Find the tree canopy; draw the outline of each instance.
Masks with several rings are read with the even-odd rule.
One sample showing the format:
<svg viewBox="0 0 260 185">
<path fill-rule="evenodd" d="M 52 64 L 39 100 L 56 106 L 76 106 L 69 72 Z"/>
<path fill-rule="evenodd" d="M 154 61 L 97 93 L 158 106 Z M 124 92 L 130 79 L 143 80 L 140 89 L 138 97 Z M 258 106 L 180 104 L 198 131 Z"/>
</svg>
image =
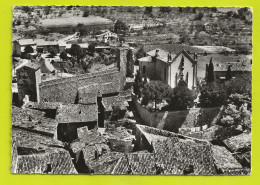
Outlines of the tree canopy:
<svg viewBox="0 0 260 185">
<path fill-rule="evenodd" d="M 154 101 L 158 104 L 159 102 L 160 104 L 163 99 L 167 99 L 169 98 L 169 94 L 171 91 L 171 87 L 163 82 L 161 81 L 150 81 L 150 82 L 144 85 L 142 92 L 142 98 L 143 96 L 142 103 L 143 105 L 147 105 L 150 102 L 154 102 Z"/>
<path fill-rule="evenodd" d="M 221 86 L 203 86 L 201 89 L 199 100 L 200 98 L 200 105 L 203 107 L 213 107 L 222 105 L 227 103 L 226 102 L 228 97 L 226 90 Z"/>
<path fill-rule="evenodd" d="M 88 17 L 90 13 L 89 12 L 88 10 L 85 10 L 82 17 Z"/>
<path fill-rule="evenodd" d="M 66 60 L 68 57 L 66 52 L 64 51 L 63 50 L 60 54 L 60 58 L 63 60 Z"/>
<path fill-rule="evenodd" d="M 228 80 L 232 79 L 232 76 L 231 67 L 229 64 L 226 74 L 225 79 Z"/>
<path fill-rule="evenodd" d="M 153 10 L 153 7 L 145 7 L 144 15 L 145 14 L 151 14 Z"/>
<path fill-rule="evenodd" d="M 114 26 L 114 30 L 117 34 L 118 33 L 122 31 L 126 31 L 128 28 L 128 27 L 123 21 L 117 20 L 117 21 Z"/>
<path fill-rule="evenodd" d="M 30 45 L 26 45 L 28 46 L 25 46 L 24 51 L 26 53 L 33 53 L 34 51 L 34 50 Z"/>
<path fill-rule="evenodd" d="M 170 7 L 160 7 L 160 11 L 163 13 L 170 13 L 172 10 L 172 8 Z"/>
<path fill-rule="evenodd" d="M 207 83 L 212 83 L 214 80 L 214 66 L 212 60 L 212 56 L 208 65 L 208 68 L 206 65 L 206 71 L 207 75 L 206 73 L 206 79 Z"/>
<path fill-rule="evenodd" d="M 95 51 L 95 48 L 97 44 L 96 42 L 91 42 L 88 47 L 88 51 L 92 53 L 96 52 Z"/>
<path fill-rule="evenodd" d="M 57 53 L 57 52 L 56 48 L 50 47 L 48 50 L 48 51 L 52 57 L 56 55 Z"/>
<path fill-rule="evenodd" d="M 170 99 L 169 104 L 169 108 L 172 110 L 184 110 L 188 108 L 188 107 L 192 107 L 194 104 L 195 95 L 191 90 L 184 86 L 178 86 L 180 87 L 175 87 L 171 92 L 169 96 Z"/>
<path fill-rule="evenodd" d="M 69 53 L 74 57 L 78 59 L 78 60 L 83 57 L 84 54 L 82 48 L 81 49 L 80 45 L 76 44 L 72 44 L 71 49 L 70 47 Z"/>
</svg>

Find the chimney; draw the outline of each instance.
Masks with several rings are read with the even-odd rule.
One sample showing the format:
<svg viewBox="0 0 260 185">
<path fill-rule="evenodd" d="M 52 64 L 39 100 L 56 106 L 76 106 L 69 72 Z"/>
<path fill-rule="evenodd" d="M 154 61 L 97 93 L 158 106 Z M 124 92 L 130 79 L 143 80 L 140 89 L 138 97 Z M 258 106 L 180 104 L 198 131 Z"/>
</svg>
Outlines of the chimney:
<svg viewBox="0 0 260 185">
<path fill-rule="evenodd" d="M 172 61 L 171 53 L 169 53 L 168 56 L 168 61 L 167 61 L 168 63 L 171 59 Z"/>
<path fill-rule="evenodd" d="M 194 60 L 197 60 L 197 53 L 194 53 Z"/>
<path fill-rule="evenodd" d="M 155 53 L 155 57 L 158 57 L 159 55 L 159 49 L 157 49 Z"/>
</svg>

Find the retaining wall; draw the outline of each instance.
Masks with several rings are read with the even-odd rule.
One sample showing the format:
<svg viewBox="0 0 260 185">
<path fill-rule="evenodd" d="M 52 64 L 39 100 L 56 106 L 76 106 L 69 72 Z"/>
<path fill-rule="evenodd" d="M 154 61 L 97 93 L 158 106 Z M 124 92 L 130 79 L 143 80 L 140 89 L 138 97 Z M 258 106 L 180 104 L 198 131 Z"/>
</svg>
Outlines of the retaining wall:
<svg viewBox="0 0 260 185">
<path fill-rule="evenodd" d="M 187 110 L 177 111 L 163 111 L 153 112 L 142 106 L 134 94 L 132 99 L 135 105 L 137 111 L 140 117 L 143 122 L 143 124 L 153 127 L 177 133 L 180 131 L 188 131 L 195 132 L 200 131 L 200 130 L 209 128 L 221 119 L 221 116 L 224 108 L 222 107 L 206 108 L 192 108 Z"/>
</svg>

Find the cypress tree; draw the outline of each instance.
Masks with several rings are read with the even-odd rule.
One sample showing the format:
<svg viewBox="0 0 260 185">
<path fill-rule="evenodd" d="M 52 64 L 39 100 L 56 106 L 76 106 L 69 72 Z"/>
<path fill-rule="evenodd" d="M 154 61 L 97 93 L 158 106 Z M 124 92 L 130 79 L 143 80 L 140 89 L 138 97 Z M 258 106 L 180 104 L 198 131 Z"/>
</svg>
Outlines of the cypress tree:
<svg viewBox="0 0 260 185">
<path fill-rule="evenodd" d="M 225 78 L 227 79 L 225 80 L 229 80 L 233 78 L 232 77 L 231 66 L 229 65 L 227 70 Z"/>
<path fill-rule="evenodd" d="M 214 81 L 214 66 L 212 61 L 212 57 L 211 57 L 208 67 L 207 78 L 207 82 L 211 83 L 212 82 Z"/>
</svg>

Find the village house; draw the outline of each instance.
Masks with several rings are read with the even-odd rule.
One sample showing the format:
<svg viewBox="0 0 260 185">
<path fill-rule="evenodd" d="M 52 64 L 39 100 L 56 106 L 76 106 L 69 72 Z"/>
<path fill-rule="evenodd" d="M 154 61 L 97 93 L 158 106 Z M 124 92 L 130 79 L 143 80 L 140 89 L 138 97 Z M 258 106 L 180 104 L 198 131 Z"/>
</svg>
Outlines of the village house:
<svg viewBox="0 0 260 185">
<path fill-rule="evenodd" d="M 57 132 L 57 136 L 59 140 L 66 141 L 72 141 L 78 138 L 77 132 L 77 128 L 85 126 L 88 126 L 88 129 L 93 129 L 98 127 L 98 108 L 96 104 L 85 105 L 77 104 L 68 104 L 66 105 L 60 105 L 60 106 L 57 110 L 56 119 L 58 123 Z"/>
<path fill-rule="evenodd" d="M 231 74 L 232 78 L 241 77 L 241 75 L 245 75 L 251 78 L 252 76 L 252 65 L 250 62 L 240 61 L 236 61 L 238 62 L 220 63 L 214 63 L 214 75 L 216 80 L 218 81 L 222 81 L 226 79 L 226 76 L 227 72 L 229 66 L 231 70 Z"/>
<path fill-rule="evenodd" d="M 146 75 L 150 79 L 155 80 L 159 80 L 164 82 L 173 88 L 178 86 L 178 83 L 181 81 L 186 83 L 189 89 L 195 89 L 197 82 L 197 63 L 196 58 L 192 58 L 184 49 L 180 52 L 176 54 L 170 53 L 161 49 L 156 49 L 146 53 L 147 56 L 139 59 L 139 65 L 140 71 L 142 76 Z"/>
<path fill-rule="evenodd" d="M 36 44 L 34 40 L 35 39 L 19 39 L 21 40 L 17 40 L 13 41 L 13 56 L 17 56 L 21 57 L 22 53 L 23 53 L 26 46 L 31 46 L 35 51 L 36 47 Z"/>
<path fill-rule="evenodd" d="M 58 52 L 59 46 L 57 41 L 49 41 L 42 39 L 37 39 L 36 41 L 35 39 L 36 47 L 37 52 L 42 53 L 47 53 L 49 48 L 53 48 L 57 50 Z"/>
</svg>

